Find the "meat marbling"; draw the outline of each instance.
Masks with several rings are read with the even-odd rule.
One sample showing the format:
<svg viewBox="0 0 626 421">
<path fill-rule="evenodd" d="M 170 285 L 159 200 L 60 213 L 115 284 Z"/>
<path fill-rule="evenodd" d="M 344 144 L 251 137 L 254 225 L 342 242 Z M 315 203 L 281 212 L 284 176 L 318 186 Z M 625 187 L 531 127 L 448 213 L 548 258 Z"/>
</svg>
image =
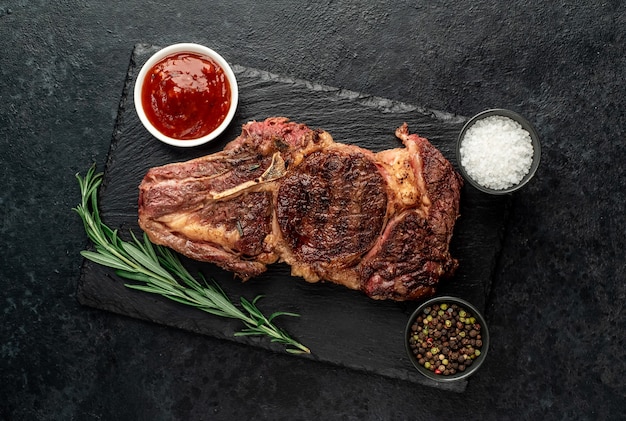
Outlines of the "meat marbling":
<svg viewBox="0 0 626 421">
<path fill-rule="evenodd" d="M 451 276 L 457 268 L 457 261 L 450 255 L 449 247 L 459 210 L 461 179 L 452 166 L 428 140 L 409 132 L 406 123 L 395 131 L 405 146 L 376 153 L 356 146 L 338 143 L 325 131 L 312 129 L 282 117 L 273 117 L 261 122 L 250 122 L 244 125 L 241 134 L 220 152 L 185 162 L 170 164 L 150 169 L 140 185 L 139 204 L 139 224 L 153 243 L 167 246 L 192 259 L 214 263 L 246 280 L 265 271 L 268 264 L 281 261 L 291 265 L 292 274 L 310 282 L 329 281 L 363 292 L 373 299 L 413 300 L 432 295 L 440 279 Z"/>
</svg>

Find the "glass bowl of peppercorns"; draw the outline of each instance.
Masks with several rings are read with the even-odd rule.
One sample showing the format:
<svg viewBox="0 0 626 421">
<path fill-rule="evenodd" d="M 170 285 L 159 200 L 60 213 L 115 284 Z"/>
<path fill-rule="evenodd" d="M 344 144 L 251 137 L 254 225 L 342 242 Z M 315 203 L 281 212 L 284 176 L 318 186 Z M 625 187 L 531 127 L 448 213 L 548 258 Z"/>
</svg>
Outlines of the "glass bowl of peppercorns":
<svg viewBox="0 0 626 421">
<path fill-rule="evenodd" d="M 465 379 L 476 371 L 485 360 L 489 345 L 489 332 L 483 316 L 473 305 L 462 299 L 450 296 L 442 296 L 429 299 L 420 305 L 410 317 L 405 330 L 405 342 L 408 355 L 411 362 L 419 372 L 428 378 L 438 382 L 450 382 Z"/>
</svg>

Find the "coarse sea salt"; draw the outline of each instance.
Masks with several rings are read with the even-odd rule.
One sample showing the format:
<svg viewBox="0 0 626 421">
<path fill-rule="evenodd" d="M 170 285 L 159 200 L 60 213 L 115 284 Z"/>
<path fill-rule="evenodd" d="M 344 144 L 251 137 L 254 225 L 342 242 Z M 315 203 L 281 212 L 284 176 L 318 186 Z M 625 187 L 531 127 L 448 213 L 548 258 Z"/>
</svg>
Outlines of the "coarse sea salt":
<svg viewBox="0 0 626 421">
<path fill-rule="evenodd" d="M 469 176 L 480 185 L 495 190 L 503 190 L 519 184 L 531 168 L 534 150 L 530 133 L 526 130 L 516 121 L 508 117 L 494 115 L 477 120 L 465 133 L 460 145 L 461 164 Z"/>
</svg>

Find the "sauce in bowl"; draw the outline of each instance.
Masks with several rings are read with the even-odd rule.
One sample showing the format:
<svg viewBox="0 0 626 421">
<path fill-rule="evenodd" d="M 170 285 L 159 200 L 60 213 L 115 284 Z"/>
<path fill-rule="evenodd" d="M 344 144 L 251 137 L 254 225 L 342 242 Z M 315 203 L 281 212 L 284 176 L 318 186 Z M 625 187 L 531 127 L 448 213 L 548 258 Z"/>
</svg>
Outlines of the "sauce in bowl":
<svg viewBox="0 0 626 421">
<path fill-rule="evenodd" d="M 171 138 L 185 140 L 198 139 L 210 133 L 220 126 L 227 117 L 231 106 L 231 86 L 223 68 L 210 57 L 194 52 L 183 52 L 170 55 L 160 60 L 149 70 L 141 87 L 141 101 L 147 118 L 158 131 Z"/>
</svg>

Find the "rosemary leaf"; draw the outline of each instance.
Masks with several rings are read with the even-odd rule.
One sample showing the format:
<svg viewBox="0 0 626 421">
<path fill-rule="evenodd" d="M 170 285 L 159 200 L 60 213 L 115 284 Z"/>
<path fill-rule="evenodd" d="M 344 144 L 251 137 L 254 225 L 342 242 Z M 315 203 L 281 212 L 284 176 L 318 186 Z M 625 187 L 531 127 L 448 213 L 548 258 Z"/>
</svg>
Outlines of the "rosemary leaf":
<svg viewBox="0 0 626 421">
<path fill-rule="evenodd" d="M 127 270 L 131 270 L 131 268 L 110 255 L 88 251 L 82 251 L 81 255 L 87 259 L 92 261 L 98 264 L 116 269 Z"/>
<path fill-rule="evenodd" d="M 234 336 L 240 337 L 245 336 L 258 336 L 260 335 L 259 331 L 255 330 L 242 330 L 240 331 L 235 333 Z M 271 341 L 274 342 L 273 338 Z"/>
<path fill-rule="evenodd" d="M 259 324 L 263 324 L 265 320 L 264 319 L 263 315 L 259 313 L 258 309 L 251 303 L 243 297 L 241 297 L 240 300 L 242 307 L 254 318 L 258 325 Z"/>
<path fill-rule="evenodd" d="M 144 233 L 143 239 L 143 243 L 138 239 L 137 239 L 135 235 L 131 230 L 131 234 L 133 239 L 138 246 L 140 246 L 145 253 L 148 254 L 153 261 L 158 261 L 158 258 L 151 242 L 150 242 L 146 233 Z"/>
<path fill-rule="evenodd" d="M 123 242 L 119 245 L 121 245 L 125 252 L 137 262 L 140 266 L 153 273 L 161 276 L 166 279 L 172 280 L 173 282 L 174 279 L 171 274 L 166 271 L 159 265 L 158 261 L 151 259 L 151 256 L 139 249 L 135 245 L 128 243 Z"/>
<path fill-rule="evenodd" d="M 206 302 L 206 296 L 193 289 L 190 289 L 186 290 L 186 295 L 192 300 L 196 302 L 200 305 L 201 305 Z"/>
<path fill-rule="evenodd" d="M 155 293 L 153 294 L 163 295 L 163 293 L 161 289 L 155 288 L 150 286 L 131 284 L 126 284 L 125 286 L 131 289 L 134 289 L 139 290 L 144 292 Z M 183 303 L 188 305 L 190 304 L 186 301 L 180 301 L 179 299 L 179 302 L 183 302 Z"/>
<path fill-rule="evenodd" d="M 286 353 L 295 354 L 310 353 L 310 349 L 309 351 L 307 347 L 307 350 L 292 348 L 285 348 Z"/>
<path fill-rule="evenodd" d="M 274 318 L 281 316 L 300 317 L 300 315 L 295 313 L 287 312 L 274 312 L 267 320 L 271 322 Z"/>
<path fill-rule="evenodd" d="M 200 309 L 205 312 L 215 315 L 219 317 L 226 318 L 231 318 L 228 314 L 221 311 L 217 309 L 213 308 L 201 307 Z M 236 333 L 233 335 L 236 336 Z"/>
<path fill-rule="evenodd" d="M 146 282 L 144 283 L 150 282 L 150 278 L 148 275 L 141 273 L 129 271 L 120 270 L 116 270 L 115 272 L 118 276 L 123 278 L 140 282 Z"/>
<path fill-rule="evenodd" d="M 246 326 L 233 335 L 238 336 L 265 336 L 272 342 L 283 344 L 287 353 L 310 353 L 309 349 L 292 338 L 283 330 L 273 324 L 273 320 L 279 316 L 298 316 L 297 314 L 285 312 L 275 312 L 268 318 L 260 311 L 256 304 L 262 296 L 260 295 L 249 301 L 245 297 L 240 298 L 239 307 L 233 303 L 216 281 L 208 282 L 202 274 L 198 273 L 199 281 L 185 268 L 177 255 L 165 247 L 152 244 L 144 232 L 143 242 L 131 231 L 132 242 L 126 242 L 119 237 L 117 230 L 112 229 L 102 222 L 99 212 L 97 197 L 102 178 L 102 173 L 95 173 L 95 164 L 87 172 L 84 178 L 76 174 L 81 194 L 81 203 L 74 209 L 81 218 L 88 238 L 93 242 L 95 251 L 82 251 L 80 255 L 98 264 L 112 268 L 118 276 L 136 282 L 124 285 L 128 288 L 159 295 L 178 303 L 194 307 L 205 312 L 219 317 L 237 319 Z"/>
</svg>

